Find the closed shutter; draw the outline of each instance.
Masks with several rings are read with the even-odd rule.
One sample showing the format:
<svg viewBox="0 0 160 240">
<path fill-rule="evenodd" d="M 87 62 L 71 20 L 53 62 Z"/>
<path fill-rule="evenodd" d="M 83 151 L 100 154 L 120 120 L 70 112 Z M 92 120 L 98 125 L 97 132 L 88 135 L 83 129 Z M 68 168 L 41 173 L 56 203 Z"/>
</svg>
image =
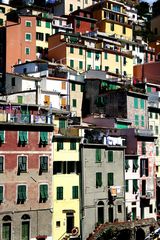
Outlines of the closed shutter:
<svg viewBox="0 0 160 240">
<path fill-rule="evenodd" d="M 114 184 L 114 174 L 112 173 L 108 173 L 108 187 L 115 185 Z"/>
<path fill-rule="evenodd" d="M 101 172 L 97 172 L 96 175 L 96 187 L 101 187 L 102 185 L 102 173 Z"/>
<path fill-rule="evenodd" d="M 110 151 L 109 149 L 108 154 L 108 162 L 113 162 L 113 151 Z"/>
<path fill-rule="evenodd" d="M 101 149 L 96 149 L 96 160 L 97 164 L 99 162 L 101 162 Z"/>
</svg>

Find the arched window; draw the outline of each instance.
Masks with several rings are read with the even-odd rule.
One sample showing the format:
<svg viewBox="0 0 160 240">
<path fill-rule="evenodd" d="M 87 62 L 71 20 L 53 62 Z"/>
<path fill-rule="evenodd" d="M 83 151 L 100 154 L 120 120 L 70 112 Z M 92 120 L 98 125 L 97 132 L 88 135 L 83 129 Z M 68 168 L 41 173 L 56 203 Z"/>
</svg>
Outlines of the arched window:
<svg viewBox="0 0 160 240">
<path fill-rule="evenodd" d="M 4 221 L 2 224 L 2 239 L 11 239 L 11 223 L 12 219 L 9 215 L 5 215 L 2 220 Z"/>
<path fill-rule="evenodd" d="M 21 238 L 23 240 L 29 240 L 30 238 L 30 216 L 28 214 L 24 214 L 21 218 L 22 222 L 22 226 L 21 235 L 22 233 Z"/>
</svg>

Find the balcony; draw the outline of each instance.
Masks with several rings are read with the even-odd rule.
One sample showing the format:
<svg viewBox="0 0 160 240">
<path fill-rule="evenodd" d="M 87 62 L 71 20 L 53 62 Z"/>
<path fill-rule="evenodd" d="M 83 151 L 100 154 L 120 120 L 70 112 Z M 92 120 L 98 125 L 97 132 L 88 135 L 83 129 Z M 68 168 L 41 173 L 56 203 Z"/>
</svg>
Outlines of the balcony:
<svg viewBox="0 0 160 240">
<path fill-rule="evenodd" d="M 24 114 L 20 114 L 4 113 L 0 113 L 0 123 L 12 123 L 29 124 L 52 124 L 52 116 L 50 115 L 51 116 L 43 115 L 36 115 Z"/>
</svg>

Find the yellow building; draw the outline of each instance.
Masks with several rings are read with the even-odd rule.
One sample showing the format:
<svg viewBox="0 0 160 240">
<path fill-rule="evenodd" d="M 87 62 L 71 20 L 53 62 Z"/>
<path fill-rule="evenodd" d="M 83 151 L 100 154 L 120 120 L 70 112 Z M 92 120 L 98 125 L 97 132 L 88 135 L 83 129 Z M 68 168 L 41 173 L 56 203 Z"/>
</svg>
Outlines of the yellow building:
<svg viewBox="0 0 160 240">
<path fill-rule="evenodd" d="M 79 142 L 78 131 L 75 129 L 66 128 L 66 122 L 65 118 L 55 117 L 54 121 L 55 125 L 55 130 L 53 140 L 53 193 L 53 220 L 52 224 L 53 238 L 54 240 L 63 239 L 63 237 L 77 235 L 77 237 L 80 233 L 80 202 L 79 169 Z"/>
<path fill-rule="evenodd" d="M 13 10 L 15 9 L 10 6 L 6 4 L 0 3 L 0 27 L 3 26 L 5 26 L 6 18 L 6 14 L 12 11 Z"/>
<path fill-rule="evenodd" d="M 49 38 L 49 45 L 48 56 L 50 60 L 55 60 L 56 62 L 60 62 L 81 73 L 90 69 L 101 70 L 105 71 L 111 76 L 122 78 L 123 77 L 129 77 L 133 76 L 133 57 L 131 52 L 124 49 L 120 41 L 113 39 L 114 40 L 109 39 L 105 33 L 97 32 L 94 36 L 79 34 L 71 34 L 61 33 L 53 35 Z"/>
<path fill-rule="evenodd" d="M 109 0 L 107 0 L 102 3 L 99 3 L 93 6 L 92 9 L 93 13 L 93 17 L 98 20 L 97 24 L 99 31 L 107 33 L 109 35 L 116 34 L 116 37 L 122 38 L 123 37 L 127 40 L 132 40 L 132 25 L 130 21 L 128 20 L 128 16 L 126 13 L 126 9 L 125 4 L 115 1 Z"/>
</svg>

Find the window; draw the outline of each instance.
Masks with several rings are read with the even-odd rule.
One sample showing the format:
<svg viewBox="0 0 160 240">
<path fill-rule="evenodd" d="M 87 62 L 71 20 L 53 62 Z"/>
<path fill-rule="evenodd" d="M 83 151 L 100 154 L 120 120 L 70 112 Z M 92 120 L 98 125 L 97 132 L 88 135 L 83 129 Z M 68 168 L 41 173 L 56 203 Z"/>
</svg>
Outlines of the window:
<svg viewBox="0 0 160 240">
<path fill-rule="evenodd" d="M 137 115 L 135 115 L 135 126 L 139 126 L 139 116 Z"/>
<path fill-rule="evenodd" d="M 153 204 L 149 205 L 149 213 L 153 213 L 153 205 L 151 205 Z"/>
<path fill-rule="evenodd" d="M 111 23 L 110 28 L 111 31 L 114 31 L 114 23 Z"/>
<path fill-rule="evenodd" d="M 123 34 L 126 34 L 126 28 L 127 27 L 123 26 Z"/>
<path fill-rule="evenodd" d="M 81 61 L 79 61 L 79 69 L 83 69 L 83 62 Z"/>
<path fill-rule="evenodd" d="M 133 162 L 133 172 L 136 172 L 139 166 L 138 165 L 138 159 L 134 159 Z"/>
<path fill-rule="evenodd" d="M 146 153 L 146 142 L 142 142 L 142 154 L 145 155 Z"/>
<path fill-rule="evenodd" d="M 158 126 L 155 126 L 155 134 L 158 135 L 159 131 L 159 130 Z"/>
<path fill-rule="evenodd" d="M 134 98 L 134 108 L 137 109 L 138 109 L 138 98 Z"/>
<path fill-rule="evenodd" d="M 127 159 L 125 159 L 125 167 L 126 173 L 130 167 L 129 162 L 129 160 Z"/>
<path fill-rule="evenodd" d="M 25 24 L 26 27 L 31 27 L 32 24 L 31 21 L 26 21 Z"/>
<path fill-rule="evenodd" d="M 83 55 L 83 49 L 81 48 L 79 48 L 79 55 Z"/>
<path fill-rule="evenodd" d="M 44 36 L 43 33 L 39 32 L 36 32 L 36 40 L 44 41 L 42 40 L 44 40 Z"/>
<path fill-rule="evenodd" d="M 17 96 L 18 103 L 21 104 L 23 103 L 23 96 Z"/>
<path fill-rule="evenodd" d="M 0 156 L 0 173 L 3 173 L 4 171 L 4 157 L 2 156 Z"/>
<path fill-rule="evenodd" d="M 0 7 L 0 13 L 5 13 L 5 8 L 4 7 Z"/>
<path fill-rule="evenodd" d="M 81 88 L 81 92 L 84 92 L 84 85 L 81 84 L 80 87 Z"/>
<path fill-rule="evenodd" d="M 95 66 L 95 70 L 99 70 L 99 66 Z"/>
<path fill-rule="evenodd" d="M 76 90 L 76 86 L 75 83 L 72 83 L 71 87 L 72 85 L 72 91 L 75 91 Z"/>
<path fill-rule="evenodd" d="M 91 28 L 90 26 L 91 30 L 94 30 L 94 23 L 91 23 Z"/>
<path fill-rule="evenodd" d="M 25 240 L 29 240 L 30 238 L 30 222 L 28 221 L 23 221 L 22 224 L 22 238 L 20 239 Z"/>
<path fill-rule="evenodd" d="M 27 131 L 19 131 L 19 145 L 21 145 L 25 146 L 26 145 L 28 141 L 27 136 Z"/>
<path fill-rule="evenodd" d="M 74 48 L 72 47 L 70 47 L 70 53 L 74 54 L 72 53 L 74 53 Z"/>
<path fill-rule="evenodd" d="M 3 19 L 0 18 L 0 26 L 3 26 Z"/>
<path fill-rule="evenodd" d="M 119 62 L 119 57 L 117 53 L 116 56 L 116 62 Z"/>
<path fill-rule="evenodd" d="M 79 19 L 77 19 L 76 23 L 76 27 L 79 28 L 81 23 Z"/>
<path fill-rule="evenodd" d="M 73 68 L 74 68 L 74 60 L 70 60 L 70 67 Z"/>
<path fill-rule="evenodd" d="M 144 116 L 142 114 L 141 119 L 141 126 L 144 127 Z"/>
<path fill-rule="evenodd" d="M 91 54 L 92 56 L 91 51 L 87 51 L 87 57 L 90 58 L 91 58 Z"/>
<path fill-rule="evenodd" d="M 30 49 L 31 48 L 27 47 L 25 49 L 25 54 L 28 55 L 30 54 Z"/>
<path fill-rule="evenodd" d="M 3 201 L 4 196 L 2 195 L 4 195 L 3 190 L 3 186 L 0 186 L 0 205 Z"/>
<path fill-rule="evenodd" d="M 107 59 L 108 57 L 108 55 L 106 51 L 104 54 L 104 59 Z"/>
<path fill-rule="evenodd" d="M 48 185 L 47 184 L 44 184 L 40 185 L 40 193 L 39 200 L 42 204 L 42 202 L 46 202 L 48 198 Z"/>
<path fill-rule="evenodd" d="M 78 186 L 72 186 L 72 199 L 78 199 Z"/>
<path fill-rule="evenodd" d="M 144 99 L 140 99 L 140 105 L 141 109 L 144 109 Z"/>
<path fill-rule="evenodd" d="M 100 53 L 96 52 L 98 53 L 95 53 L 95 59 L 98 60 L 99 60 L 100 56 Z"/>
<path fill-rule="evenodd" d="M 102 185 L 102 173 L 100 172 L 96 172 L 96 188 L 103 186 Z"/>
<path fill-rule="evenodd" d="M 109 150 L 108 153 L 108 162 L 113 162 L 113 151 Z"/>
<path fill-rule="evenodd" d="M 60 227 L 60 221 L 56 221 L 56 227 Z"/>
<path fill-rule="evenodd" d="M 96 149 L 96 163 L 101 162 L 101 149 Z"/>
<path fill-rule="evenodd" d="M 73 99 L 72 102 L 72 106 L 75 107 L 77 106 L 77 102 L 76 99 Z"/>
<path fill-rule="evenodd" d="M 11 82 L 12 87 L 15 86 L 15 77 L 12 77 Z"/>
<path fill-rule="evenodd" d="M 49 39 L 50 34 L 46 33 L 48 34 L 45 34 L 45 41 L 48 42 L 48 37 Z"/>
<path fill-rule="evenodd" d="M 40 173 L 44 172 L 48 172 L 48 156 L 40 156 Z"/>
<path fill-rule="evenodd" d="M 155 113 L 155 119 L 158 119 L 158 113 Z"/>
<path fill-rule="evenodd" d="M 63 150 L 63 141 L 57 141 L 57 151 L 62 150 Z"/>
<path fill-rule="evenodd" d="M 4 135 L 4 131 L 2 130 L 0 130 L 0 144 L 4 143 L 5 136 Z"/>
<path fill-rule="evenodd" d="M 144 176 L 148 176 L 148 159 L 140 159 L 140 177 Z"/>
<path fill-rule="evenodd" d="M 18 204 L 23 204 L 26 200 L 26 185 L 19 185 L 18 188 L 17 203 Z"/>
<path fill-rule="evenodd" d="M 27 172 L 27 157 L 25 156 L 19 156 L 18 159 L 18 171 L 19 175 L 21 173 Z"/>
<path fill-rule="evenodd" d="M 11 223 L 7 222 L 8 223 L 3 223 L 2 226 L 2 239 L 5 240 L 11 240 Z"/>
<path fill-rule="evenodd" d="M 125 191 L 128 192 L 129 192 L 129 180 L 125 180 Z"/>
<path fill-rule="evenodd" d="M 91 69 L 91 65 L 87 65 L 87 70 L 90 70 Z"/>
<path fill-rule="evenodd" d="M 62 82 L 61 84 L 61 88 L 64 90 L 66 90 L 66 82 Z"/>
<path fill-rule="evenodd" d="M 138 183 L 137 179 L 133 179 L 133 194 L 136 194 L 138 190 Z"/>
<path fill-rule="evenodd" d="M 156 146 L 156 156 L 159 156 L 159 148 L 160 147 Z"/>
<path fill-rule="evenodd" d="M 116 68 L 116 74 L 119 74 L 119 70 L 120 69 Z"/>
<path fill-rule="evenodd" d="M 115 185 L 114 184 L 114 174 L 112 173 L 108 173 L 108 187 Z"/>
<path fill-rule="evenodd" d="M 122 205 L 118 205 L 118 213 L 122 213 Z"/>
<path fill-rule="evenodd" d="M 76 142 L 72 140 L 70 143 L 70 150 L 76 150 Z"/>
<path fill-rule="evenodd" d="M 41 20 L 37 20 L 37 26 L 41 26 Z"/>
<path fill-rule="evenodd" d="M 50 28 L 51 23 L 46 21 L 46 28 Z"/>
<path fill-rule="evenodd" d="M 109 66 L 105 66 L 105 71 L 109 72 L 107 71 L 109 71 Z"/>
<path fill-rule="evenodd" d="M 73 4 L 70 4 L 70 11 L 73 11 Z"/>
<path fill-rule="evenodd" d="M 126 59 L 126 57 L 123 57 L 123 65 L 125 66 L 127 62 Z"/>
<path fill-rule="evenodd" d="M 46 145 L 48 144 L 48 132 L 40 132 L 40 144 L 45 146 Z"/>
<path fill-rule="evenodd" d="M 25 33 L 25 40 L 27 41 L 31 41 L 31 33 Z"/>
<path fill-rule="evenodd" d="M 57 200 L 63 200 L 63 187 L 57 187 Z"/>
</svg>

